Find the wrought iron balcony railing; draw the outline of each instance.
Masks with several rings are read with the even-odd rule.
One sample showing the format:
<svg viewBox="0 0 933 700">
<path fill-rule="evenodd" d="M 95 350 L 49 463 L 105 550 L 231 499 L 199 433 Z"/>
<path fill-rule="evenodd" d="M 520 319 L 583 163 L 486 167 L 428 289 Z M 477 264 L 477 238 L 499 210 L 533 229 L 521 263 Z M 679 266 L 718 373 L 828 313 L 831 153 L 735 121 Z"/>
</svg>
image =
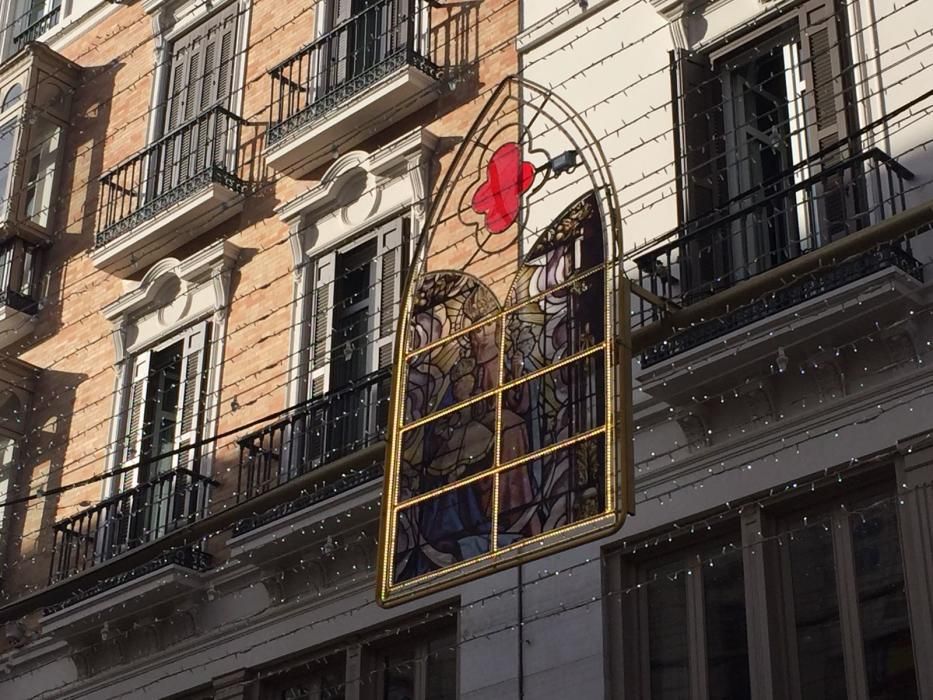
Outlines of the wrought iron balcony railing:
<svg viewBox="0 0 933 700">
<path fill-rule="evenodd" d="M 439 77 L 439 69 L 431 60 L 429 3 L 424 0 L 380 0 L 367 7 L 269 71 L 272 78 L 271 99 L 271 124 L 267 134 L 267 144 L 276 144 L 298 128 L 318 119 L 364 91 L 378 80 L 404 66 L 412 66 L 435 78 Z"/>
<path fill-rule="evenodd" d="M 239 176 L 239 154 L 241 131 L 246 122 L 223 107 L 215 106 L 179 127 L 135 155 L 119 164 L 101 177 L 101 201 L 95 247 L 101 247 L 174 205 L 186 199 L 210 183 L 219 183 L 234 191 L 245 192 L 248 184 Z"/>
<path fill-rule="evenodd" d="M 31 297 L 13 289 L 8 289 L 0 292 L 0 306 L 8 307 L 20 312 L 31 315 L 38 313 L 38 301 Z"/>
<path fill-rule="evenodd" d="M 61 11 L 60 5 L 52 8 L 49 12 L 34 20 L 14 35 L 13 42 L 17 51 L 22 49 L 25 45 L 36 40 L 59 23 Z M 22 25 L 31 19 L 31 13 L 23 16 L 17 24 Z"/>
<path fill-rule="evenodd" d="M 242 502 L 266 492 L 299 476 L 320 468 L 365 447 L 383 440 L 388 417 L 389 371 L 381 370 L 354 381 L 311 401 L 300 410 L 281 420 L 239 440 L 240 454 L 238 501 Z"/>
<path fill-rule="evenodd" d="M 61 581 L 130 550 L 156 540 L 168 533 L 206 516 L 211 488 L 219 485 L 210 478 L 186 469 L 178 468 L 160 474 L 148 481 L 104 500 L 92 507 L 54 524 L 53 555 L 50 570 L 50 583 Z M 201 551 L 202 541 L 187 545 L 197 555 L 190 560 L 203 563 L 207 556 Z"/>
<path fill-rule="evenodd" d="M 765 185 L 741 194 L 712 214 L 672 232 L 664 237 L 668 241 L 636 259 L 638 283 L 662 298 L 686 306 L 756 275 L 763 273 L 839 238 L 906 209 L 904 181 L 913 179 L 913 173 L 879 149 L 873 149 L 822 168 L 817 174 L 802 178 L 799 170 L 789 172 Z M 636 302 L 632 324 L 638 326 L 657 319 L 661 310 L 645 302 Z M 909 242 L 901 244 L 901 257 L 893 253 L 888 258 L 897 261 L 909 256 Z"/>
</svg>

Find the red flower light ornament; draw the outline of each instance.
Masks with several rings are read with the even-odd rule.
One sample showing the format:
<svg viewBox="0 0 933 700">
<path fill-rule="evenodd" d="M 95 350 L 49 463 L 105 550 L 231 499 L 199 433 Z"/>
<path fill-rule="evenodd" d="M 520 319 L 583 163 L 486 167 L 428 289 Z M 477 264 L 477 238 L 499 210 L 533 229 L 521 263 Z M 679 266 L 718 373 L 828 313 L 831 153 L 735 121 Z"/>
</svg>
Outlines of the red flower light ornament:
<svg viewBox="0 0 933 700">
<path fill-rule="evenodd" d="M 487 166 L 487 179 L 477 190 L 472 199 L 472 207 L 478 214 L 485 214 L 486 227 L 492 233 L 496 234 L 504 232 L 516 221 L 520 208 L 521 196 L 532 186 L 535 174 L 534 166 L 530 163 L 522 161 L 520 147 L 514 143 L 508 143 L 497 149 Z"/>
</svg>

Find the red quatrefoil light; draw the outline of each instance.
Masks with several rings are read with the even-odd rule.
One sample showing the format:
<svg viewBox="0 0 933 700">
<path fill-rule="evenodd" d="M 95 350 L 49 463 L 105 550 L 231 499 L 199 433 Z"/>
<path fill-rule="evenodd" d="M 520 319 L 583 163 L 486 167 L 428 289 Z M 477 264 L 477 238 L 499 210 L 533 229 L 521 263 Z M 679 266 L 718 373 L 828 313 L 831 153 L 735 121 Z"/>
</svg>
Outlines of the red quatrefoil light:
<svg viewBox="0 0 933 700">
<path fill-rule="evenodd" d="M 521 196 L 532 186 L 536 170 L 532 164 L 522 160 L 519 146 L 514 143 L 507 143 L 497 149 L 487 166 L 487 179 L 477 190 L 472 199 L 472 207 L 477 213 L 485 215 L 485 225 L 490 232 L 496 234 L 506 231 L 517 220 L 521 202 Z"/>
</svg>

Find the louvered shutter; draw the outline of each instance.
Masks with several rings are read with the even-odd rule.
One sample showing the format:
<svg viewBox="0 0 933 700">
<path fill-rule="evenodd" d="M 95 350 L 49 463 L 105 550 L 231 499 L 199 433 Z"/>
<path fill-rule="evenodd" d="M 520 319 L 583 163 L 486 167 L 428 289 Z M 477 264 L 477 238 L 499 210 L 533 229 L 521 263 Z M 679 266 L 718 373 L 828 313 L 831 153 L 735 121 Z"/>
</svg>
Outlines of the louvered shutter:
<svg viewBox="0 0 933 700">
<path fill-rule="evenodd" d="M 815 153 L 849 137 L 849 115 L 841 38 L 835 0 L 810 0 L 802 5 L 799 11 L 799 23 L 801 47 L 801 66 L 805 83 L 804 106 L 811 153 Z M 819 219 L 816 223 L 819 237 L 826 241 L 847 233 L 854 222 L 848 221 L 848 214 L 857 211 L 852 201 L 853 193 L 847 190 L 845 172 L 826 176 L 817 192 Z M 811 171 L 814 175 L 822 168 L 830 167 L 852 154 L 847 143 L 822 158 L 822 162 L 814 165 Z M 854 94 L 848 93 L 850 100 L 854 99 Z"/>
<path fill-rule="evenodd" d="M 376 310 L 376 334 L 374 351 L 371 355 L 372 371 L 392 367 L 394 356 L 394 344 L 398 318 L 401 289 L 407 268 L 408 260 L 407 254 L 409 234 L 409 220 L 401 217 L 377 229 L 377 263 L 378 296 Z M 375 388 L 375 411 L 371 412 L 368 429 L 370 436 L 383 431 L 387 425 L 391 378 L 385 378 Z"/>
<path fill-rule="evenodd" d="M 133 358 L 129 389 L 127 395 L 125 413 L 123 458 L 120 466 L 125 470 L 120 481 L 123 485 L 122 490 L 135 486 L 138 480 L 138 469 L 131 469 L 140 463 L 144 439 L 151 434 L 151 426 L 147 425 L 146 402 L 149 379 L 150 354 L 147 350 Z"/>
<path fill-rule="evenodd" d="M 375 309 L 376 319 L 375 350 L 372 354 L 372 364 L 371 371 L 391 366 L 393 359 L 393 349 L 402 279 L 406 264 L 405 247 L 407 236 L 407 220 L 401 217 L 377 228 L 377 263 L 378 297 Z"/>
<path fill-rule="evenodd" d="M 675 146 L 679 178 L 678 217 L 683 234 L 689 235 L 715 218 L 717 210 L 727 198 L 724 156 L 723 90 L 720 77 L 714 72 L 707 57 L 682 50 L 672 53 L 672 90 L 674 94 Z M 681 251 L 680 271 L 682 288 L 687 295 L 702 295 L 709 291 L 724 274 L 727 266 L 725 238 L 707 230 L 700 238 L 692 237 Z"/>
<path fill-rule="evenodd" d="M 178 450 L 197 443 L 201 436 L 209 349 L 209 323 L 202 322 L 186 333 L 183 342 L 183 352 L 179 401 L 180 406 L 178 425 L 176 430 L 175 449 Z M 173 466 L 198 472 L 199 447 L 174 454 Z"/>
<path fill-rule="evenodd" d="M 238 4 L 234 3 L 173 43 L 173 47 L 163 133 L 168 135 L 218 104 L 227 107 L 232 96 Z M 205 166 L 215 134 L 225 134 L 226 125 L 206 120 L 166 141 L 162 155 L 164 188 L 173 187 L 201 171 Z M 215 151 L 219 157 L 225 152 L 222 145 Z"/>
<path fill-rule="evenodd" d="M 330 83 L 329 87 L 333 87 L 342 83 L 350 76 L 350 63 L 352 59 L 350 54 L 351 40 L 351 27 L 343 26 L 353 15 L 353 5 L 352 0 L 332 0 L 332 14 L 331 27 L 339 32 L 335 36 L 330 51 Z"/>
<path fill-rule="evenodd" d="M 334 253 L 329 253 L 318 259 L 315 265 L 315 284 L 312 302 L 312 322 L 309 382 L 309 391 L 311 398 L 320 396 L 328 392 L 330 368 L 329 363 L 332 341 L 331 337 L 334 277 L 336 257 Z"/>
</svg>

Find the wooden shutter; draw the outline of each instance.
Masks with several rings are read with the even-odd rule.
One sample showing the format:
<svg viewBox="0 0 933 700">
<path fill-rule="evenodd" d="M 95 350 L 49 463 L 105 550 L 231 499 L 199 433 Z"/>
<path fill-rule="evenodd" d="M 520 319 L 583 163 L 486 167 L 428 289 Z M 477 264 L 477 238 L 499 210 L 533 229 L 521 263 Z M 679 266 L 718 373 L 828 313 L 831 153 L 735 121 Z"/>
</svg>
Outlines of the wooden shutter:
<svg viewBox="0 0 933 700">
<path fill-rule="evenodd" d="M 239 10 L 239 3 L 234 3 L 173 43 L 169 83 L 165 112 L 163 134 L 170 134 L 217 104 L 228 108 L 233 88 L 233 71 L 235 60 L 236 29 Z M 205 165 L 214 133 L 224 133 L 224 126 L 207 120 L 166 142 L 162 160 L 166 188 L 177 185 L 201 170 Z M 224 153 L 220 147 L 216 153 Z"/>
<path fill-rule="evenodd" d="M 329 390 L 329 362 L 332 340 L 331 336 L 334 278 L 336 258 L 335 253 L 329 253 L 318 259 L 315 265 L 315 281 L 312 302 L 312 322 L 309 385 L 309 392 L 311 397 L 321 396 Z"/>
<path fill-rule="evenodd" d="M 406 249 L 408 220 L 401 217 L 377 228 L 377 263 L 376 278 L 378 282 L 375 309 L 375 337 L 374 350 L 371 355 L 371 371 L 391 366 L 393 359 L 393 347 L 398 315 L 399 302 L 403 277 L 407 264 Z"/>
<path fill-rule="evenodd" d="M 345 27 L 335 35 L 330 54 L 331 69 L 329 73 L 331 77 L 331 87 L 340 84 L 346 80 L 349 75 L 350 49 L 351 44 L 350 27 Z M 353 5 L 352 0 L 332 0 L 332 6 L 331 25 L 332 29 L 338 29 L 352 17 L 353 11 Z"/>
<path fill-rule="evenodd" d="M 675 160 L 679 185 L 678 214 L 681 231 L 687 235 L 715 219 L 717 210 L 727 199 L 727 184 L 725 180 L 723 98 L 721 79 L 713 70 L 707 57 L 683 50 L 672 52 L 672 80 L 675 145 Z M 727 263 L 723 249 L 726 242 L 708 231 L 702 237 L 693 239 L 681 251 L 680 269 L 682 288 L 688 295 L 698 293 L 724 274 Z"/>
<path fill-rule="evenodd" d="M 175 441 L 175 448 L 180 449 L 196 443 L 200 439 L 202 425 L 209 352 L 209 326 L 207 322 L 202 322 L 186 333 L 183 342 L 183 350 L 179 399 L 180 406 L 178 426 Z M 198 448 L 174 454 L 173 466 L 197 471 L 197 458 L 201 452 Z"/>
<path fill-rule="evenodd" d="M 126 468 L 138 466 L 140 462 L 144 437 L 148 436 L 150 428 L 146 423 L 146 402 L 149 378 L 150 352 L 146 351 L 133 358 L 129 389 L 127 394 L 125 411 L 123 456 L 121 467 Z M 124 490 L 137 484 L 138 474 L 136 469 L 127 469 L 118 482 L 122 482 Z"/>
<path fill-rule="evenodd" d="M 854 99 L 854 93 L 847 92 L 843 56 L 842 33 L 840 32 L 835 0 L 810 0 L 802 5 L 798 14 L 801 48 L 801 66 L 805 85 L 804 94 L 804 108 L 811 153 L 817 153 L 849 137 L 849 111 L 846 98 Z M 848 212 L 855 213 L 851 192 L 847 192 L 845 172 L 828 176 L 821 184 L 821 190 L 817 192 L 819 219 L 816 223 L 819 235 L 825 242 L 849 231 Z M 812 174 L 842 161 L 851 154 L 850 145 L 846 144 L 830 152 L 811 168 Z"/>
</svg>

